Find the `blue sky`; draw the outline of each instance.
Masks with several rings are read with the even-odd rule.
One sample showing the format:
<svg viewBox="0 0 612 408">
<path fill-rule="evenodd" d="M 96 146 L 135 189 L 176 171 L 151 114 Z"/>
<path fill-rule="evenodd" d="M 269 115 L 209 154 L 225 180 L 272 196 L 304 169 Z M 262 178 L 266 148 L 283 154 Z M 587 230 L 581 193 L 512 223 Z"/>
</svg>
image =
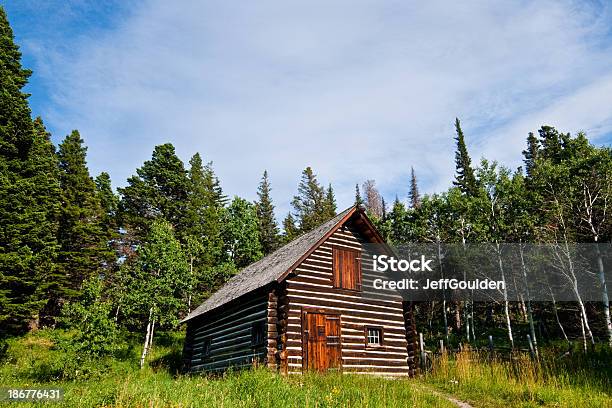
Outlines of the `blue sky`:
<svg viewBox="0 0 612 408">
<path fill-rule="evenodd" d="M 264 168 L 269 171 L 280 218 L 287 212 L 303 167 L 312 165 L 321 182 L 334 184 L 340 208 L 352 204 L 355 183 L 374 178 L 386 199 L 406 198 L 410 166 L 414 166 L 424 192 L 442 191 L 450 184 L 454 168 L 453 120 L 460 117 L 474 161 L 483 156 L 511 167 L 519 166 L 527 133 L 546 123 L 572 133 L 583 130 L 595 144 L 609 145 L 612 139 L 612 12 L 608 2 L 524 1 L 407 2 L 403 1 L 315 1 L 300 2 L 162 1 L 21 0 L 0 2 L 5 7 L 23 53 L 25 66 L 35 70 L 28 88 L 33 114 L 42 116 L 58 143 L 71 129 L 79 129 L 88 146 L 88 161 L 92 174 L 107 170 L 118 187 L 149 157 L 154 145 L 172 141 L 185 163 L 196 150 L 213 162 L 226 193 L 252 199 Z"/>
</svg>

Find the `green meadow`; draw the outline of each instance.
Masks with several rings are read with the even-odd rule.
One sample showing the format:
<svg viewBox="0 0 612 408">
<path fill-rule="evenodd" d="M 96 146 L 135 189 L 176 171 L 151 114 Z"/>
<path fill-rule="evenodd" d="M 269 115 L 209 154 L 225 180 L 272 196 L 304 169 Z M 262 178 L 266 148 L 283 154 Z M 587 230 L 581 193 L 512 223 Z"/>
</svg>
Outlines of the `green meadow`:
<svg viewBox="0 0 612 408">
<path fill-rule="evenodd" d="M 181 334 L 161 333 L 143 370 L 138 368 L 139 344 L 127 342 L 114 356 L 100 359 L 82 360 L 62 349 L 59 344 L 72 333 L 57 330 L 40 330 L 9 341 L 9 350 L 0 368 L 0 384 L 4 387 L 26 388 L 37 387 L 63 388 L 65 394 L 62 402 L 29 403 L 25 402 L 4 402 L 4 406 L 121 407 L 336 407 L 456 407 L 447 397 L 467 402 L 474 407 L 612 407 L 612 395 L 610 385 L 610 354 L 603 351 L 573 358 L 571 364 L 546 357 L 538 364 L 520 356 L 512 361 L 488 361 L 486 356 L 468 350 L 454 358 L 443 357 L 436 359 L 432 372 L 416 379 L 390 379 L 371 376 L 332 374 L 313 374 L 285 377 L 261 368 L 227 373 L 221 376 L 183 376 L 178 373 L 182 340 Z"/>
</svg>

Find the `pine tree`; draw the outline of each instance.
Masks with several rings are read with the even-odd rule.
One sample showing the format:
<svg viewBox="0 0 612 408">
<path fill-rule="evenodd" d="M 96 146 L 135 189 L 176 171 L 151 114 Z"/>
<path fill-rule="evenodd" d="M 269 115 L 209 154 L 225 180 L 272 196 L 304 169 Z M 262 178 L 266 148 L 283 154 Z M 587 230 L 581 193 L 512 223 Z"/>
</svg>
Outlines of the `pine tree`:
<svg viewBox="0 0 612 408">
<path fill-rule="evenodd" d="M 27 83 L 32 71 L 22 68 L 21 61 L 21 53 L 18 46 L 14 42 L 14 36 L 3 7 L 0 7 L 0 86 L 2 90 L 0 108 L 0 154 L 11 166 L 18 166 L 20 162 L 26 159 L 33 140 L 31 113 L 27 99 L 29 95 L 21 91 Z"/>
<path fill-rule="evenodd" d="M 220 261 L 222 257 L 221 221 L 223 206 L 225 199 L 218 181 L 212 169 L 211 163 L 204 166 L 200 154 L 196 153 L 190 160 L 190 168 L 188 174 L 189 188 L 186 212 L 185 231 L 183 235 L 191 237 L 201 244 L 199 247 L 201 252 L 188 254 L 195 258 L 196 268 L 209 267 Z M 189 248 L 194 249 L 192 244 Z"/>
<path fill-rule="evenodd" d="M 58 276 L 61 272 L 56 263 L 59 249 L 58 234 L 61 198 L 59 165 L 55 147 L 51 140 L 51 136 L 44 126 L 42 119 L 38 118 L 33 122 L 35 138 L 29 156 L 28 163 L 29 183 L 30 188 L 28 196 L 33 200 L 29 213 L 22 215 L 31 222 L 31 231 L 36 233 L 38 244 L 30 246 L 34 252 L 34 264 L 38 266 L 33 274 L 38 282 L 39 287 L 37 296 L 40 300 L 41 305 L 45 302 L 47 293 L 54 284 L 62 279 Z"/>
<path fill-rule="evenodd" d="M 279 241 L 279 229 L 274 216 L 274 206 L 270 194 L 271 189 L 267 171 L 264 171 L 262 179 L 259 185 L 257 193 L 258 199 L 255 204 L 259 226 L 259 235 L 263 253 L 266 255 L 272 252 L 278 247 Z"/>
<path fill-rule="evenodd" d="M 334 191 L 330 182 L 327 189 L 325 199 L 325 205 L 324 216 L 326 219 L 330 219 L 334 217 L 337 213 L 337 206 Z"/>
<path fill-rule="evenodd" d="M 118 246 L 119 233 L 117 216 L 119 203 L 119 197 L 113 191 L 110 175 L 106 172 L 103 172 L 95 178 L 96 194 L 102 210 L 102 214 L 100 220 L 100 226 L 103 232 L 105 243 L 104 266 L 104 273 L 109 280 L 113 271 L 116 270 L 116 266 L 117 255 L 116 250 Z"/>
<path fill-rule="evenodd" d="M 455 139 L 457 143 L 457 148 L 455 156 L 456 166 L 456 174 L 454 184 L 465 194 L 473 196 L 477 195 L 478 190 L 477 183 L 471 163 L 471 159 L 468 153 L 463 132 L 461 128 L 459 119 L 456 117 L 455 126 L 457 135 Z"/>
<path fill-rule="evenodd" d="M 411 167 L 411 181 L 409 195 L 410 203 L 412 208 L 417 208 L 419 207 L 421 203 L 421 199 L 418 187 L 417 181 L 413 167 Z"/>
<path fill-rule="evenodd" d="M 532 174 L 534 168 L 538 157 L 539 146 L 539 142 L 533 133 L 534 132 L 529 132 L 527 140 L 527 149 L 522 152 L 524 157 L 525 169 L 528 176 Z"/>
<path fill-rule="evenodd" d="M 300 233 L 307 232 L 329 219 L 326 211 L 325 200 L 325 191 L 316 178 L 316 176 L 311 168 L 307 167 L 302 173 L 302 177 L 298 187 L 298 194 L 293 199 L 292 203 L 299 226 Z"/>
<path fill-rule="evenodd" d="M 101 221 L 101 226 L 105 233 L 107 241 L 110 241 L 116 238 L 118 234 L 117 213 L 119 205 L 119 198 L 113 191 L 110 176 L 107 172 L 103 172 L 96 177 L 95 182 L 97 194 L 103 213 Z"/>
<path fill-rule="evenodd" d="M 104 212 L 101 205 L 94 180 L 90 176 L 86 161 L 86 153 L 87 149 L 78 131 L 74 130 L 60 145 L 58 155 L 59 161 L 62 204 L 60 212 L 58 240 L 60 247 L 58 258 L 58 267 L 66 278 L 66 282 L 60 284 L 53 291 L 51 302 L 59 302 L 55 306 L 59 305 L 63 299 L 77 297 L 84 281 L 88 279 L 98 272 L 108 258 L 107 237 L 106 232 L 103 227 Z M 59 310 L 54 310 L 52 306 L 48 311 L 53 316 Z"/>
<path fill-rule="evenodd" d="M 391 243 L 400 244 L 404 243 L 408 241 L 407 236 L 407 227 L 406 210 L 404 204 L 396 197 L 391 211 L 388 216 L 390 223 L 389 239 Z"/>
<path fill-rule="evenodd" d="M 185 227 L 189 182 L 183 162 L 178 157 L 171 143 L 155 146 L 151 159 L 145 162 L 141 168 L 137 169 L 137 174 L 128 178 L 128 185 L 124 188 L 120 188 L 119 191 L 122 197 L 120 205 L 123 226 L 127 228 L 137 241 L 146 235 L 152 220 L 163 219 L 171 223 L 177 235 L 182 237 Z"/>
<path fill-rule="evenodd" d="M 361 196 L 360 191 L 359 185 L 358 182 L 355 186 L 355 200 L 354 205 L 357 206 L 363 204 L 363 200 Z"/>
<path fill-rule="evenodd" d="M 382 215 L 381 219 L 384 223 L 387 219 L 387 206 L 384 197 L 381 197 L 382 211 Z"/>
<path fill-rule="evenodd" d="M 540 139 L 539 141 L 541 148 L 539 152 L 542 158 L 551 160 L 552 163 L 560 163 L 565 152 L 564 147 L 570 137 L 569 134 L 562 134 L 553 127 L 549 126 L 542 126 L 538 131 Z"/>
<path fill-rule="evenodd" d="M 286 243 L 291 241 L 297 237 L 300 233 L 296 223 L 295 219 L 291 213 L 289 213 L 283 221 L 283 231 L 284 229 L 283 237 L 283 241 Z"/>
<path fill-rule="evenodd" d="M 44 302 L 45 282 L 55 273 L 54 264 L 57 248 L 56 233 L 57 229 L 56 216 L 59 204 L 58 197 L 57 170 L 53 146 L 40 120 L 34 128 L 31 118 L 31 113 L 27 100 L 29 95 L 21 91 L 32 72 L 21 66 L 21 54 L 17 46 L 4 9 L 0 6 L 0 218 L 3 232 L 0 237 L 0 337 L 7 331 L 19 331 L 24 329 L 28 323 L 35 319 L 40 308 Z"/>
</svg>

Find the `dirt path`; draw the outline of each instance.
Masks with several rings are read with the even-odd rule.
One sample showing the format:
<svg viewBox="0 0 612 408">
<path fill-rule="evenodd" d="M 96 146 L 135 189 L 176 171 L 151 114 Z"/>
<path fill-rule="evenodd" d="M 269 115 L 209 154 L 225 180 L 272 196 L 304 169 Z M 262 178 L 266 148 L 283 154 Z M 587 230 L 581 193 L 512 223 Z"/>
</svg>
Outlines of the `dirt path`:
<svg viewBox="0 0 612 408">
<path fill-rule="evenodd" d="M 459 408 L 475 408 L 470 404 L 460 400 L 454 397 L 443 392 L 437 390 L 429 386 L 418 384 L 421 388 L 441 398 L 443 398 L 449 401 Z"/>
</svg>

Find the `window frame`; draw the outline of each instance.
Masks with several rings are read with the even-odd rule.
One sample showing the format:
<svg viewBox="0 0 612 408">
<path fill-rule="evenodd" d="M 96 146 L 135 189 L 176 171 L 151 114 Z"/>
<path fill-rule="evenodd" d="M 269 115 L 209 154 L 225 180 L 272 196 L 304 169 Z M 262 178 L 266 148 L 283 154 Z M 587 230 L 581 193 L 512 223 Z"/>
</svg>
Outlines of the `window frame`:
<svg viewBox="0 0 612 408">
<path fill-rule="evenodd" d="M 251 324 L 251 347 L 257 347 L 266 345 L 266 321 L 258 321 Z M 261 334 L 261 339 L 257 339 L 257 334 Z M 260 333 L 257 332 L 260 331 Z"/>
<path fill-rule="evenodd" d="M 361 292 L 363 287 L 362 280 L 363 282 L 361 255 L 362 251 L 357 249 L 343 247 L 336 245 L 332 245 L 332 273 L 331 282 L 334 289 L 337 289 L 354 292 Z M 354 253 L 356 262 L 355 263 L 357 269 L 355 275 L 355 288 L 349 288 L 342 286 L 342 273 L 341 269 L 336 275 L 337 262 L 336 251 L 349 252 Z"/>
<path fill-rule="evenodd" d="M 381 326 L 376 326 L 368 325 L 364 327 L 365 343 L 366 348 L 379 348 L 384 347 L 384 328 Z M 379 342 L 378 344 L 374 343 L 370 343 L 369 338 L 369 330 L 377 330 L 379 333 Z"/>
</svg>

